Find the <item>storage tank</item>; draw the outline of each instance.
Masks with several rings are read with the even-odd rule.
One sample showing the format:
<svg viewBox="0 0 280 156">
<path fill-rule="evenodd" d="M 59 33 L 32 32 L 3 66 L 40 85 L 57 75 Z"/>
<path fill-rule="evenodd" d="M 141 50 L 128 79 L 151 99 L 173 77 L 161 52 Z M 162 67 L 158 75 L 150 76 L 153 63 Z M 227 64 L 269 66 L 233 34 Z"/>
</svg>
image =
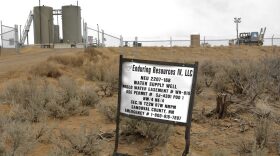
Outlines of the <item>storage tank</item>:
<svg viewBox="0 0 280 156">
<path fill-rule="evenodd" d="M 60 43 L 59 32 L 59 25 L 54 25 L 54 43 Z"/>
<path fill-rule="evenodd" d="M 200 35 L 191 35 L 191 47 L 200 47 Z"/>
<path fill-rule="evenodd" d="M 44 6 L 36 6 L 33 11 L 34 15 L 34 43 L 37 44 L 48 44 L 53 43 L 53 9 L 52 7 Z"/>
<path fill-rule="evenodd" d="M 80 43 L 82 42 L 81 27 L 81 8 L 78 6 L 69 5 L 67 6 L 63 6 L 62 9 L 62 17 L 63 35 L 63 42 L 66 43 Z"/>
</svg>

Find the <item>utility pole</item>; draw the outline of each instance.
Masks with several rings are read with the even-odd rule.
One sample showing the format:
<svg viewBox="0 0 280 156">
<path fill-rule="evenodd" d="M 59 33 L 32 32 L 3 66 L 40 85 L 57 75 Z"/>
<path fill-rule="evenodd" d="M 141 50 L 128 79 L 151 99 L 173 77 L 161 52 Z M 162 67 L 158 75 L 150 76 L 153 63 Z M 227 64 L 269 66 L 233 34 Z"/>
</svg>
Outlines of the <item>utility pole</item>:
<svg viewBox="0 0 280 156">
<path fill-rule="evenodd" d="M 237 39 L 237 44 L 239 45 L 238 31 L 238 24 L 241 23 L 241 18 L 239 18 L 235 17 L 234 19 L 234 23 L 236 23 Z"/>
</svg>

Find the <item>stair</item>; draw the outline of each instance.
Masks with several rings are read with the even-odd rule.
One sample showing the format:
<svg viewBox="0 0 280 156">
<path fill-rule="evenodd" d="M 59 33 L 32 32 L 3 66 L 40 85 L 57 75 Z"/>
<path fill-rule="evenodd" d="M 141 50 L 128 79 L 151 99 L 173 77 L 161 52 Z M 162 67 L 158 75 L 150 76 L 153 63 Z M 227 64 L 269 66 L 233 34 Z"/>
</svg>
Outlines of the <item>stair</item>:
<svg viewBox="0 0 280 156">
<path fill-rule="evenodd" d="M 29 31 L 30 29 L 31 24 L 33 20 L 33 15 L 31 10 L 29 14 L 29 15 L 23 30 L 22 33 L 22 37 L 20 42 L 22 46 L 23 45 L 24 45 L 26 39 Z"/>
</svg>

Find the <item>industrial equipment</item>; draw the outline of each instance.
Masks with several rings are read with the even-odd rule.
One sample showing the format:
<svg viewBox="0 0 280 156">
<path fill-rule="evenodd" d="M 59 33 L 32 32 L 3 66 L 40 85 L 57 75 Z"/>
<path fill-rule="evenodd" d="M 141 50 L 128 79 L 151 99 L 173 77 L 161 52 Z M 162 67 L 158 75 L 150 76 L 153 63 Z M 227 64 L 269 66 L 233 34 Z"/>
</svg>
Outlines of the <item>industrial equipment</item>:
<svg viewBox="0 0 280 156">
<path fill-rule="evenodd" d="M 239 34 L 239 38 L 237 39 L 236 44 L 243 45 L 256 45 L 260 46 L 263 45 L 265 32 L 266 32 L 266 26 L 265 28 L 261 28 L 260 32 L 251 32 L 241 33 Z"/>
<path fill-rule="evenodd" d="M 53 9 L 52 7 L 44 6 L 38 6 L 34 7 L 33 15 L 34 21 L 34 43 L 37 44 L 45 45 L 49 45 L 54 42 L 53 41 L 54 28 L 53 25 Z"/>
<path fill-rule="evenodd" d="M 82 42 L 81 27 L 81 9 L 79 6 L 69 5 L 67 6 L 63 6 L 62 9 L 62 17 L 63 35 L 63 42 L 66 43 L 72 44 L 75 43 L 80 43 Z"/>
</svg>

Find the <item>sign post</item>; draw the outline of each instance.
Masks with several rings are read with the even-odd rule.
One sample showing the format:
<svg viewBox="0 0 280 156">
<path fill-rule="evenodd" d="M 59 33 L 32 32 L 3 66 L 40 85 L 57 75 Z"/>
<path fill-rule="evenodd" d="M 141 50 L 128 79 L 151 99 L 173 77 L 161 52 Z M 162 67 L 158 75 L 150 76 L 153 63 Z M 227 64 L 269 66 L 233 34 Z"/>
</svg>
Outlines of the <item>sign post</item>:
<svg viewBox="0 0 280 156">
<path fill-rule="evenodd" d="M 197 77 L 198 61 L 193 64 L 187 64 L 167 62 L 130 59 L 124 58 L 120 55 L 119 74 L 119 83 L 118 104 L 116 122 L 116 134 L 114 154 L 115 156 L 124 154 L 117 153 L 118 148 L 120 115 L 132 118 L 176 125 L 186 126 L 185 136 L 186 144 L 183 154 L 185 156 L 189 153 L 191 120 L 195 94 L 195 86 Z"/>
</svg>

